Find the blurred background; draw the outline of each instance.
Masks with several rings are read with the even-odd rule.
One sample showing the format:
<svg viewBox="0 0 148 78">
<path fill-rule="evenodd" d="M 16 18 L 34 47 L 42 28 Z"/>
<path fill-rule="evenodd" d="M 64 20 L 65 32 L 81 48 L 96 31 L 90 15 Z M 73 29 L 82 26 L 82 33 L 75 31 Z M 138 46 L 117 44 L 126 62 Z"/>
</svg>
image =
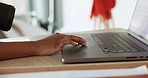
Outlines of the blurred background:
<svg viewBox="0 0 148 78">
<path fill-rule="evenodd" d="M 6 37 L 10 37 L 29 36 L 42 35 L 47 34 L 51 34 L 57 32 L 65 33 L 74 32 L 89 31 L 94 30 L 94 25 L 97 25 L 92 18 L 91 20 L 90 18 L 93 2 L 93 0 L 0 0 L 0 2 L 10 4 L 16 7 L 16 12 L 14 22 L 12 29 L 8 32 L 3 32 Z M 136 5 L 137 0 L 116 0 L 116 4 L 114 8 L 112 10 L 112 14 L 114 21 L 114 25 L 113 27 L 111 23 L 111 28 L 121 28 L 128 29 L 133 12 Z M 105 29 L 102 27 L 98 29 Z"/>
</svg>

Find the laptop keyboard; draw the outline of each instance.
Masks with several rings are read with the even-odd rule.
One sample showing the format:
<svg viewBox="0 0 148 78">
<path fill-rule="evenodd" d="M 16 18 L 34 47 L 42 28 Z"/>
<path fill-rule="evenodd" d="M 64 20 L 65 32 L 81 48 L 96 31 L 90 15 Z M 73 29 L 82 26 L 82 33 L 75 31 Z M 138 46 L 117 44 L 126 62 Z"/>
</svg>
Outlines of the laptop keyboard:
<svg viewBox="0 0 148 78">
<path fill-rule="evenodd" d="M 111 53 L 109 52 L 113 53 L 117 53 L 130 52 L 130 53 L 133 52 L 146 52 L 146 50 L 139 46 L 128 38 L 128 35 L 124 34 L 120 35 L 122 34 L 92 34 L 92 36 L 96 41 L 103 51 L 103 52 L 107 53 Z"/>
</svg>

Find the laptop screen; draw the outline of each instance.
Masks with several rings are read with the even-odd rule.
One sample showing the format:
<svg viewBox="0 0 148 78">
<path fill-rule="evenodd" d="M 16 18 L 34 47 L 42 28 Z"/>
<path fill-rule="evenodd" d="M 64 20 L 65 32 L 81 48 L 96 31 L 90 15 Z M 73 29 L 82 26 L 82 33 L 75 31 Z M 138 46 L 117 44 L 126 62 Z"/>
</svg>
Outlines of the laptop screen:
<svg viewBox="0 0 148 78">
<path fill-rule="evenodd" d="M 129 26 L 129 31 L 137 35 L 143 39 L 147 41 L 146 42 L 148 41 L 148 0 L 138 0 L 137 3 L 134 14 L 133 15 L 133 16 L 130 27 Z"/>
</svg>

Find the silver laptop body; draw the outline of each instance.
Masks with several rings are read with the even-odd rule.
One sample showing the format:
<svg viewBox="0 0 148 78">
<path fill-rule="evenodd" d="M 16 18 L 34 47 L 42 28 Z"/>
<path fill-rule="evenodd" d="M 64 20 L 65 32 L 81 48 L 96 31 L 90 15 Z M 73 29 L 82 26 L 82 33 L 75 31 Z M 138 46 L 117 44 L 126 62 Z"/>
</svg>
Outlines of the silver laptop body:
<svg viewBox="0 0 148 78">
<path fill-rule="evenodd" d="M 107 62 L 120 61 L 124 61 L 143 60 L 148 60 L 148 4 L 148 0 L 138 0 L 137 3 L 134 14 L 133 15 L 130 26 L 127 33 L 112 33 L 110 32 L 106 33 L 88 34 L 81 34 L 77 36 L 80 36 L 87 40 L 87 45 L 86 47 L 82 46 L 73 46 L 69 45 L 65 46 L 61 53 L 62 61 L 64 63 L 79 63 L 98 62 Z"/>
</svg>

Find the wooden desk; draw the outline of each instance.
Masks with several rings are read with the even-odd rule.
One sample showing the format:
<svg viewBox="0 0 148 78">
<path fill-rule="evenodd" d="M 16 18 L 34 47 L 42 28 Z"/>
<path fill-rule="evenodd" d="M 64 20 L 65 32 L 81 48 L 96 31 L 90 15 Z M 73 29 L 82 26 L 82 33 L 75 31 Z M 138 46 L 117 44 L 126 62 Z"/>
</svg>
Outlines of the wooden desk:
<svg viewBox="0 0 148 78">
<path fill-rule="evenodd" d="M 55 71 L 72 70 L 81 70 L 98 69 L 111 69 L 116 68 L 114 69 L 123 68 L 128 68 L 135 67 L 143 65 L 148 65 L 148 61 L 138 61 L 122 62 L 114 62 L 98 63 L 92 63 L 76 64 L 62 64 L 60 54 L 55 54 L 57 55 L 49 56 L 42 56 L 30 57 L 15 59 L 3 61 L 0 61 L 0 74 L 15 73 L 33 72 L 50 71 Z M 108 33 L 109 32 L 117 32 L 121 31 L 124 32 L 127 30 L 119 29 L 110 29 L 112 30 L 107 30 Z M 45 37 L 47 36 L 38 36 L 34 37 L 26 37 L 29 38 L 32 40 L 37 40 Z M 92 32 L 94 33 L 99 32 L 97 31 L 92 31 L 88 32 L 84 32 L 87 33 L 92 33 Z M 99 31 L 101 33 L 106 31 Z M 83 31 L 82 33 L 84 33 Z"/>
</svg>

